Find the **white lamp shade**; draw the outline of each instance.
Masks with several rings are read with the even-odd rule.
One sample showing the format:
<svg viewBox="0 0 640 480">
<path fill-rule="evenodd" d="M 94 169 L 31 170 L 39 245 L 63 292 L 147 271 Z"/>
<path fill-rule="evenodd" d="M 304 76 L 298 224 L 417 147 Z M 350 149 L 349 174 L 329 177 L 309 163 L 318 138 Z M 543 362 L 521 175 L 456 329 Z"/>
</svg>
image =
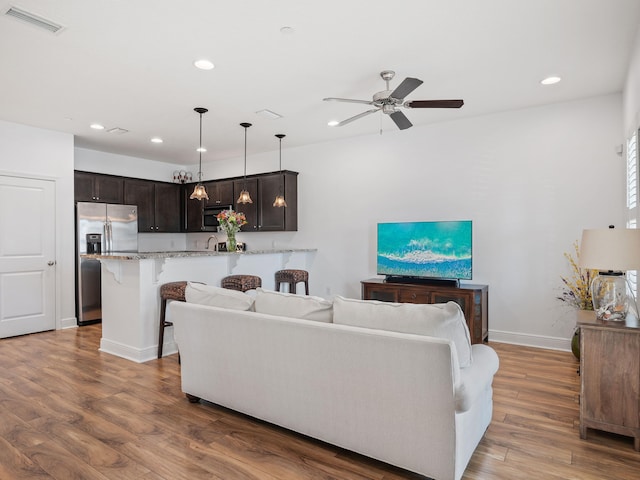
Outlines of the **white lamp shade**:
<svg viewBox="0 0 640 480">
<path fill-rule="evenodd" d="M 581 268 L 593 269 L 603 271 L 617 271 L 640 270 L 640 229 L 626 229 L 611 228 L 607 229 L 588 229 L 583 231 L 580 247 L 579 264 Z"/>
</svg>

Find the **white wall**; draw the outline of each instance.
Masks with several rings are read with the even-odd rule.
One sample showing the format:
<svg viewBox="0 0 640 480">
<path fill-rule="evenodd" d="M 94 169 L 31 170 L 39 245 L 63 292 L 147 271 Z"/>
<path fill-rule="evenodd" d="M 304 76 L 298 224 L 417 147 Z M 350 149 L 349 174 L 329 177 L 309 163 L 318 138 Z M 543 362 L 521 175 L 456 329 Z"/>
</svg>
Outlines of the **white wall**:
<svg viewBox="0 0 640 480">
<path fill-rule="evenodd" d="M 159 181 L 172 182 L 173 171 L 185 169 L 183 165 L 172 164 L 123 155 L 107 153 L 83 148 L 75 148 L 75 169 L 77 170 L 108 174 Z"/>
<path fill-rule="evenodd" d="M 56 202 L 56 237 L 50 241 L 55 242 L 56 252 L 56 328 L 62 328 L 76 325 L 75 312 L 74 265 L 74 227 L 73 174 L 74 162 L 73 139 L 72 135 L 45 130 L 7 122 L 0 120 L 0 173 L 24 177 L 48 179 L 55 181 Z"/>
<path fill-rule="evenodd" d="M 474 223 L 474 283 L 489 283 L 490 339 L 566 349 L 574 325 L 570 310 L 557 300 L 561 284 L 560 276 L 570 273 L 562 252 L 569 252 L 584 228 L 598 228 L 611 224 L 624 225 L 624 163 L 614 150 L 622 142 L 621 95 L 610 95 L 580 101 L 520 110 L 439 124 L 290 149 L 283 147 L 283 168 L 299 171 L 299 231 L 295 233 L 240 233 L 238 238 L 253 248 L 286 245 L 319 248 L 311 273 L 311 294 L 326 296 L 337 294 L 360 297 L 360 280 L 375 276 L 376 223 L 392 221 L 472 219 Z M 277 170 L 277 152 L 247 156 L 248 174 Z M 234 176 L 242 173 L 242 158 L 203 166 L 204 178 L 211 178 L 207 168 L 215 169 L 217 177 Z M 205 234 L 189 234 L 187 244 L 190 249 L 207 239 Z"/>
<path fill-rule="evenodd" d="M 635 47 L 630 60 L 628 72 L 623 93 L 623 125 L 625 138 L 628 138 L 634 130 L 640 128 L 640 29 L 636 37 Z"/>
</svg>

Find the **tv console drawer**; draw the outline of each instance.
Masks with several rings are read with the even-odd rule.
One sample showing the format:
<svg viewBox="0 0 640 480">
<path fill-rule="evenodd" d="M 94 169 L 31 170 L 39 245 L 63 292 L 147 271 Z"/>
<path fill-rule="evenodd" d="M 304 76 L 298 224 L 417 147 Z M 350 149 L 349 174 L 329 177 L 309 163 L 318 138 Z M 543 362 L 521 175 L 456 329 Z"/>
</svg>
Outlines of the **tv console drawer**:
<svg viewBox="0 0 640 480">
<path fill-rule="evenodd" d="M 455 287 L 436 285 L 387 282 L 383 279 L 376 278 L 367 280 L 361 282 L 362 288 L 362 300 L 375 300 L 391 302 L 425 304 L 444 303 L 451 301 L 458 303 L 463 311 L 469 329 L 472 343 L 481 343 L 488 340 L 488 285 L 462 284 Z"/>
</svg>

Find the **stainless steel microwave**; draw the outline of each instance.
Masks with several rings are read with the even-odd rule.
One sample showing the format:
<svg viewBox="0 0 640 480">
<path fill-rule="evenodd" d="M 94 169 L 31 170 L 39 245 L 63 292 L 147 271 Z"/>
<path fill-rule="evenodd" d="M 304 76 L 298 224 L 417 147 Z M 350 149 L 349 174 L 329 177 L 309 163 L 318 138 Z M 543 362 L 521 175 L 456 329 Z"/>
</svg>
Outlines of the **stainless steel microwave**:
<svg viewBox="0 0 640 480">
<path fill-rule="evenodd" d="M 232 210 L 234 206 L 230 205 L 217 205 L 213 206 L 205 206 L 203 209 L 203 226 L 204 230 L 209 231 L 216 231 L 219 224 L 217 217 L 218 214 L 225 210 Z"/>
</svg>

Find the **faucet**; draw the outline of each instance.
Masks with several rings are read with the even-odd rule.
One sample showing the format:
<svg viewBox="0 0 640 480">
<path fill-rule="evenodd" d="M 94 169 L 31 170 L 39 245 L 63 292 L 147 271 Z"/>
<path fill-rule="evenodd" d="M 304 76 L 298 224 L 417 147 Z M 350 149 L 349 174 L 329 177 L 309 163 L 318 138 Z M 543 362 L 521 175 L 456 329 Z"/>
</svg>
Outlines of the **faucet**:
<svg viewBox="0 0 640 480">
<path fill-rule="evenodd" d="M 218 238 L 216 235 L 212 235 L 207 239 L 206 249 L 210 249 L 210 243 L 211 239 L 215 239 L 215 242 L 214 251 L 218 251 Z"/>
</svg>

